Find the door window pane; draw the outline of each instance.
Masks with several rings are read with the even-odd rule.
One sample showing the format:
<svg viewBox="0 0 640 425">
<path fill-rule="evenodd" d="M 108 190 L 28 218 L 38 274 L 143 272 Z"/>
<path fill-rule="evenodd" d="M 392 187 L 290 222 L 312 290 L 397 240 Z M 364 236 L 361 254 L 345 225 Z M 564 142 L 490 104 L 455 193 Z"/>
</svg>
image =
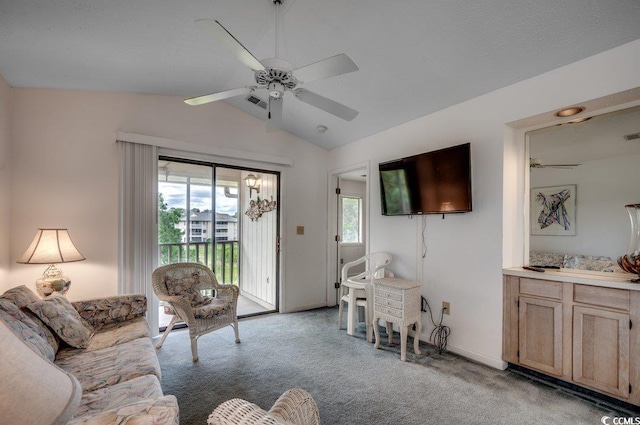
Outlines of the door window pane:
<svg viewBox="0 0 640 425">
<path fill-rule="evenodd" d="M 342 198 L 342 243 L 362 243 L 361 234 L 361 198 L 344 196 Z"/>
<path fill-rule="evenodd" d="M 158 236 L 160 264 L 168 264 L 178 262 L 197 262 L 211 267 L 213 263 L 212 239 L 209 235 L 213 234 L 212 210 L 213 206 L 212 191 L 212 167 L 210 166 L 172 161 L 160 159 L 158 169 Z"/>
</svg>

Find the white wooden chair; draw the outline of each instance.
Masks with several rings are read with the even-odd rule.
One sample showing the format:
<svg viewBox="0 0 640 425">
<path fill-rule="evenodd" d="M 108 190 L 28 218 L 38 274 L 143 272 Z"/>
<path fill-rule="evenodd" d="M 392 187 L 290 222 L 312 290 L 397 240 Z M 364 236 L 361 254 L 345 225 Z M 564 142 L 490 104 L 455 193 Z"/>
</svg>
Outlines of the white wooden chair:
<svg viewBox="0 0 640 425">
<path fill-rule="evenodd" d="M 193 361 L 198 362 L 197 339 L 202 335 L 226 326 L 233 326 L 235 334 L 235 342 L 240 343 L 238 328 L 237 305 L 239 290 L 237 286 L 219 284 L 213 271 L 206 266 L 196 263 L 176 263 L 159 267 L 152 273 L 152 286 L 157 297 L 168 304 L 173 315 L 171 320 L 156 348 L 160 348 L 175 324 L 180 321 L 186 322 L 189 331 Z M 212 290 L 213 296 L 202 295 L 202 291 Z"/>
<path fill-rule="evenodd" d="M 373 300 L 373 279 L 388 276 L 393 276 L 392 272 L 386 269 L 392 260 L 392 255 L 385 252 L 375 252 L 364 256 L 357 260 L 345 264 L 342 268 L 338 319 L 339 321 L 339 329 L 342 329 L 343 313 L 343 305 L 346 301 L 348 305 L 347 316 L 347 334 L 354 335 L 355 324 L 358 307 L 363 307 L 366 324 L 366 338 L 368 342 L 372 342 L 373 333 L 372 324 L 373 308 L 372 304 Z M 365 263 L 365 271 L 354 276 L 349 277 L 349 269 Z"/>
</svg>

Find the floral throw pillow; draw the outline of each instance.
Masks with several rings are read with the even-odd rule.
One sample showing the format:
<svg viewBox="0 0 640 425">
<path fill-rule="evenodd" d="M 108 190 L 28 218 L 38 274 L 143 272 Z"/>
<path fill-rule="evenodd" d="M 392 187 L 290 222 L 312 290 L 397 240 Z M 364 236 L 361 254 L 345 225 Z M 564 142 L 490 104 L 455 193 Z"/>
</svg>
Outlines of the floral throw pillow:
<svg viewBox="0 0 640 425">
<path fill-rule="evenodd" d="M 59 294 L 54 294 L 40 301 L 29 304 L 27 307 L 41 319 L 45 323 L 64 341 L 72 347 L 83 348 L 87 347 L 95 331 L 85 323 L 79 314 L 66 298 Z"/>
<path fill-rule="evenodd" d="M 24 322 L 29 324 L 37 333 L 45 338 L 54 350 L 54 353 L 58 351 L 59 345 L 59 341 L 49 328 L 34 314 L 27 308 L 27 305 L 42 300 L 36 294 L 24 285 L 23 285 L 9 289 L 0 296 L 0 304 L 4 302 L 5 301 L 10 301 L 28 316 L 28 319 Z"/>
<path fill-rule="evenodd" d="M 35 350 L 50 361 L 53 361 L 55 357 L 55 351 L 44 336 L 38 332 L 38 326 L 31 321 L 22 311 L 9 300 L 0 299 L 0 318 L 20 337 L 27 343 L 31 345 Z"/>
<path fill-rule="evenodd" d="M 192 307 L 203 304 L 205 299 L 199 290 L 199 282 L 200 276 L 198 272 L 191 273 L 191 275 L 177 278 L 167 277 L 165 279 L 165 285 L 170 296 L 179 296 L 189 300 Z"/>
<path fill-rule="evenodd" d="M 24 308 L 30 303 L 39 301 L 40 299 L 36 294 L 24 285 L 20 285 L 22 286 L 15 287 L 8 290 L 2 294 L 1 298 L 11 300 L 14 304 L 20 308 Z"/>
</svg>

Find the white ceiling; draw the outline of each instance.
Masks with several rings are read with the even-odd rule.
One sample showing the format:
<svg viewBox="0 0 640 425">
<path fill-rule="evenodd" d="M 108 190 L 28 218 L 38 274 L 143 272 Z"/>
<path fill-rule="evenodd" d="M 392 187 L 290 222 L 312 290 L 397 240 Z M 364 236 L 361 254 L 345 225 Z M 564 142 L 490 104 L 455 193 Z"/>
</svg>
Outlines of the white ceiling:
<svg viewBox="0 0 640 425">
<path fill-rule="evenodd" d="M 279 56 L 299 67 L 339 53 L 349 54 L 360 67 L 360 71 L 304 84 L 305 88 L 359 110 L 361 114 L 349 123 L 303 103 L 287 93 L 284 102 L 284 129 L 328 150 L 488 92 L 640 38 L 640 1 L 636 0 L 466 0 L 321 0 L 284 0 L 281 8 Z M 196 30 L 194 19 L 216 18 L 259 59 L 275 56 L 275 7 L 271 0 L 0 0 L 0 73 L 10 86 L 162 94 L 190 97 L 253 84 L 253 73 L 221 47 Z M 241 97 L 226 101 L 252 115 L 265 120 L 266 112 Z M 316 132 L 317 125 L 329 127 L 325 133 Z"/>
</svg>

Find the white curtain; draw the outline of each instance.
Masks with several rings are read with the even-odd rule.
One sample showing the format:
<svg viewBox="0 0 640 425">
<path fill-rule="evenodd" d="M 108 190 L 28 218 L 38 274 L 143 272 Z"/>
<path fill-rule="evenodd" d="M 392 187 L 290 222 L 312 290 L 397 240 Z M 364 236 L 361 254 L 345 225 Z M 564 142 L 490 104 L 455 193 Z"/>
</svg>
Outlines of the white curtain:
<svg viewBox="0 0 640 425">
<path fill-rule="evenodd" d="M 158 150 L 156 146 L 118 141 L 119 149 L 120 178 L 119 191 L 119 277 L 118 289 L 120 294 L 141 293 L 146 294 L 148 304 L 147 317 L 153 336 L 157 335 L 159 326 L 159 303 L 153 292 L 151 284 L 151 274 L 158 264 L 157 245 L 157 170 Z"/>
</svg>

